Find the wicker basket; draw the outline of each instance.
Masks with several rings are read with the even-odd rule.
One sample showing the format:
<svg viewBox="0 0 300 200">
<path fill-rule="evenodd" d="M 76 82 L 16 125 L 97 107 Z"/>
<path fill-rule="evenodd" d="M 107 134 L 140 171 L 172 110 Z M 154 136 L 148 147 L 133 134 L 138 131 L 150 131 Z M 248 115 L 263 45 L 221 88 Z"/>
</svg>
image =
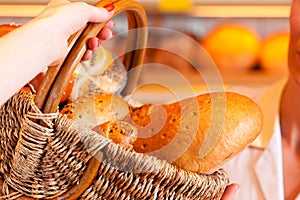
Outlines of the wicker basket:
<svg viewBox="0 0 300 200">
<path fill-rule="evenodd" d="M 64 62 L 56 67 L 49 68 L 41 88 L 36 95 L 22 91 L 16 94 L 0 108 L 0 191 L 0 199 L 129 199 L 220 199 L 228 183 L 228 178 L 225 172 L 221 169 L 211 174 L 199 174 L 186 171 L 173 166 L 166 162 L 145 154 L 141 154 L 130 151 L 91 130 L 79 127 L 74 122 L 58 112 L 57 108 L 64 89 L 68 81 L 84 53 L 87 39 L 98 34 L 105 24 L 88 24 L 86 28 L 73 35 L 70 40 L 70 51 Z M 103 0 L 95 6 L 101 6 L 111 3 L 115 4 L 115 15 L 126 11 L 129 25 L 129 29 L 135 30 L 132 35 L 128 35 L 129 47 L 136 50 L 125 55 L 124 62 L 127 70 L 142 63 L 147 39 L 147 33 L 146 29 L 147 23 L 145 12 L 139 4 L 131 0 L 117 0 L 113 1 Z M 136 80 L 137 74 L 133 77 L 129 77 L 130 83 L 127 87 L 127 91 L 130 91 Z"/>
</svg>

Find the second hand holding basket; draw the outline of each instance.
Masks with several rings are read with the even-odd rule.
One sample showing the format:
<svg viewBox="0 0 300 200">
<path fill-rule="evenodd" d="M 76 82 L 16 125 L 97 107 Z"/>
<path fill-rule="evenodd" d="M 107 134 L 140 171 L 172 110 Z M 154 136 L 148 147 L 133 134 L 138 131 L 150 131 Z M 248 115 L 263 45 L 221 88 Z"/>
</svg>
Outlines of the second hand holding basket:
<svg viewBox="0 0 300 200">
<path fill-rule="evenodd" d="M 71 120 L 62 115 L 57 113 L 59 102 L 63 92 L 74 71 L 85 51 L 88 38 L 96 36 L 106 23 L 90 24 L 70 38 L 70 52 L 62 64 L 49 69 L 40 89 L 35 97 L 30 94 L 21 92 L 12 97 L 0 110 L 1 116 L 8 116 L 0 119 L 1 129 L 0 164 L 0 178 L 2 185 L 3 198 L 10 199 L 119 199 L 220 199 L 228 183 L 228 178 L 225 172 L 221 169 L 211 174 L 198 174 L 179 169 L 166 162 L 150 156 L 129 151 L 122 148 L 93 131 L 79 127 Z M 135 49 L 124 56 L 124 64 L 127 70 L 142 64 L 147 40 L 147 22 L 146 15 L 142 6 L 131 0 L 103 0 L 95 5 L 101 7 L 107 4 L 115 4 L 115 15 L 125 11 L 127 15 L 129 27 L 131 33 L 128 37 L 128 49 Z M 131 74 L 125 93 L 130 93 L 136 83 L 138 74 Z M 20 122 L 17 126 L 11 126 L 10 120 Z M 17 136 L 11 138 L 12 132 Z"/>
</svg>

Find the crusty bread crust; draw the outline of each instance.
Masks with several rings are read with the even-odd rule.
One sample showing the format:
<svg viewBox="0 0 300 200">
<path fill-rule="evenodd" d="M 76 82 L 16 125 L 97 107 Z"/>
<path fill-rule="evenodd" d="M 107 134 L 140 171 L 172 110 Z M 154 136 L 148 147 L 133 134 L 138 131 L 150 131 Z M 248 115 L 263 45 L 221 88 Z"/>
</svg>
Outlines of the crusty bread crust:
<svg viewBox="0 0 300 200">
<path fill-rule="evenodd" d="M 133 120 L 138 127 L 138 137 L 134 144 L 134 150 L 138 152 L 152 154 L 160 158 L 168 161 L 181 168 L 191 171 L 203 173 L 211 172 L 236 155 L 244 149 L 257 137 L 261 130 L 262 126 L 262 112 L 259 106 L 251 99 L 240 94 L 229 92 L 224 93 L 220 92 L 210 93 L 200 95 L 195 98 L 191 98 L 170 104 L 161 106 L 154 105 L 135 109 L 131 113 Z"/>
<path fill-rule="evenodd" d="M 113 121 L 123 119 L 128 113 L 128 106 L 126 102 L 120 97 L 109 94 L 96 94 L 94 95 L 89 95 L 79 98 L 73 102 L 71 102 L 64 106 L 60 112 L 60 113 L 64 114 L 68 116 L 68 118 L 73 119 L 76 123 L 85 127 L 92 128 L 96 126 L 100 125 L 108 121 Z"/>
<path fill-rule="evenodd" d="M 119 97 L 111 95 L 97 95 L 80 98 L 71 104 L 67 105 L 61 112 L 83 125 L 91 128 L 109 122 L 110 126 L 116 124 L 115 121 L 122 121 L 126 123 L 134 130 L 133 126 L 137 127 L 137 138 L 130 139 L 130 144 L 136 152 L 147 153 L 169 162 L 183 169 L 190 171 L 202 173 L 209 173 L 215 170 L 244 149 L 257 137 L 261 130 L 263 121 L 263 117 L 261 109 L 254 101 L 247 97 L 233 92 L 216 92 L 203 94 L 196 97 L 187 99 L 166 105 L 153 105 L 149 104 L 136 108 L 131 107 L 123 100 Z M 114 141 L 118 143 L 123 140 L 126 135 L 118 134 L 119 127 L 111 127 L 108 130 L 116 130 L 116 133 L 111 135 Z"/>
</svg>

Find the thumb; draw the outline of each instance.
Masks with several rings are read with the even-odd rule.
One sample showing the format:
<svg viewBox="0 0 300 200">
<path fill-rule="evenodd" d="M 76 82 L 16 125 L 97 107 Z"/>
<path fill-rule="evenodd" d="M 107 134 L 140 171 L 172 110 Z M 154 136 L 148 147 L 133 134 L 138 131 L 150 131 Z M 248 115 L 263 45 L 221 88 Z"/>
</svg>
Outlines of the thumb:
<svg viewBox="0 0 300 200">
<path fill-rule="evenodd" d="M 89 22 L 96 22 L 94 23 L 100 22 L 104 22 L 110 20 L 114 13 L 114 6 L 112 4 L 108 4 L 113 6 L 113 8 L 110 7 L 111 10 L 108 10 L 103 7 L 99 7 L 91 6 L 89 9 L 91 10 L 87 13 L 89 13 Z"/>
</svg>

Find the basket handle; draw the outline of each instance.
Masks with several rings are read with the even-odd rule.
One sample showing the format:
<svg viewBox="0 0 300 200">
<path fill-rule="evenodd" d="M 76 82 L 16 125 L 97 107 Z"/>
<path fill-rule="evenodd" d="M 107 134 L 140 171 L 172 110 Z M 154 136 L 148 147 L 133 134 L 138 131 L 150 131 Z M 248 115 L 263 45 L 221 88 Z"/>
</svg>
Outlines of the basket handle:
<svg viewBox="0 0 300 200">
<path fill-rule="evenodd" d="M 69 52 L 63 63 L 55 67 L 51 67 L 49 68 L 36 96 L 36 105 L 45 113 L 57 112 L 57 110 L 59 103 L 64 91 L 68 84 L 68 82 L 86 50 L 86 45 L 89 38 L 97 36 L 106 23 L 88 23 L 86 27 L 73 35 L 69 40 Z M 146 14 L 142 6 L 138 3 L 132 0 L 102 0 L 94 5 L 98 7 L 102 7 L 108 4 L 112 4 L 115 6 L 114 17 L 122 12 L 126 12 L 127 16 L 129 33 L 127 40 L 127 49 L 134 51 L 129 51 L 125 54 L 123 62 L 127 71 L 134 67 L 141 65 L 143 62 L 148 35 L 146 27 L 148 26 Z M 123 92 L 126 94 L 130 93 L 135 86 L 138 79 L 139 70 L 134 70 L 134 73 L 129 73 L 128 82 Z"/>
<path fill-rule="evenodd" d="M 68 82 L 86 50 L 86 45 L 88 38 L 96 36 L 106 24 L 104 23 L 89 23 L 85 29 L 78 31 L 70 40 L 70 52 L 61 65 L 49 70 L 49 73 L 46 74 L 45 83 L 43 84 L 44 88 L 40 87 L 40 92 L 46 93 L 48 94 L 40 95 L 44 97 L 36 100 L 41 107 L 43 112 L 48 113 L 56 112 L 63 92 L 66 87 Z M 146 27 L 148 26 L 146 14 L 142 6 L 133 0 L 103 0 L 94 5 L 100 7 L 109 4 L 114 4 L 115 8 L 114 17 L 122 12 L 126 12 L 129 32 L 126 45 L 128 52 L 125 54 L 123 62 L 127 71 L 142 64 L 145 53 L 148 34 Z M 81 178 L 79 183 L 71 188 L 65 193 L 58 197 L 54 198 L 55 199 L 66 200 L 77 199 L 93 182 L 98 173 L 101 161 L 99 160 L 102 156 L 102 152 L 98 152 L 96 156 L 89 161 L 87 168 Z M 126 87 L 123 93 L 130 93 L 135 86 L 138 79 L 139 72 L 138 68 L 133 73 L 129 73 L 128 82 Z M 51 86 L 47 86 L 46 82 L 51 84 Z"/>
</svg>

